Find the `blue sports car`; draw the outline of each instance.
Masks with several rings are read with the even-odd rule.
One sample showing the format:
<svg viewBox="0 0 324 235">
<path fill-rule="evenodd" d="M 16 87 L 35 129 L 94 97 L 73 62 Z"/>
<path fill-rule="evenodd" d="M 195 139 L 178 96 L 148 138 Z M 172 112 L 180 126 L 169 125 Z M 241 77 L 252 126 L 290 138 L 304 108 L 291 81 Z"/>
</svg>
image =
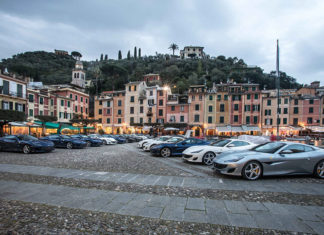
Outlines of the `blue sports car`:
<svg viewBox="0 0 324 235">
<path fill-rule="evenodd" d="M 195 138 L 190 138 L 174 143 L 165 143 L 154 146 L 151 149 L 151 154 L 158 156 L 166 157 L 175 156 L 181 156 L 183 151 L 189 147 L 199 145 L 206 145 L 210 144 L 210 142 L 202 140 Z"/>
<path fill-rule="evenodd" d="M 21 151 L 26 154 L 33 152 L 49 152 L 53 150 L 54 148 L 54 144 L 52 141 L 40 140 L 32 136 L 28 135 L 11 135 L 0 138 L 0 151 Z"/>
<path fill-rule="evenodd" d="M 87 143 L 83 141 L 76 139 L 72 138 L 69 136 L 57 134 L 58 135 L 52 135 L 45 137 L 41 138 L 41 140 L 49 140 L 55 143 L 55 147 L 61 147 L 69 149 L 76 148 L 83 148 L 87 146 Z"/>
<path fill-rule="evenodd" d="M 99 139 L 97 139 L 91 138 L 85 135 L 77 134 L 75 135 L 71 135 L 72 138 L 81 140 L 87 143 L 87 147 L 95 147 L 103 145 L 103 141 Z"/>
</svg>

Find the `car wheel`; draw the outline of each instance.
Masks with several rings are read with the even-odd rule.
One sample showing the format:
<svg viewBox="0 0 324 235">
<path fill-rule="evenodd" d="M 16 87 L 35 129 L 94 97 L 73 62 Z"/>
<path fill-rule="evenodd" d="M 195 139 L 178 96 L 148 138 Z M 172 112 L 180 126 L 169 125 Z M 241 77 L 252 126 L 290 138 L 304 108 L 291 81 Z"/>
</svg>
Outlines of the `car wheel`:
<svg viewBox="0 0 324 235">
<path fill-rule="evenodd" d="M 319 178 L 324 179 L 324 160 L 322 160 L 318 162 L 315 167 L 314 171 L 314 175 Z"/>
<path fill-rule="evenodd" d="M 24 145 L 23 148 L 23 153 L 25 154 L 29 154 L 31 151 L 31 149 L 29 145 Z"/>
<path fill-rule="evenodd" d="M 208 152 L 204 154 L 203 159 L 202 159 L 204 164 L 209 166 L 213 164 L 213 160 L 216 156 L 215 153 L 211 152 Z"/>
<path fill-rule="evenodd" d="M 252 180 L 257 180 L 262 174 L 262 168 L 260 163 L 256 161 L 250 161 L 243 167 L 242 171 L 242 175 L 245 179 Z"/>
<path fill-rule="evenodd" d="M 91 146 L 91 142 L 89 141 L 87 141 L 87 147 L 90 147 Z"/>
<path fill-rule="evenodd" d="M 72 149 L 73 148 L 73 144 L 70 142 L 68 142 L 66 146 L 67 149 Z"/>
<path fill-rule="evenodd" d="M 170 148 L 162 148 L 160 152 L 161 156 L 167 158 L 165 157 L 170 157 L 171 156 L 171 152 Z"/>
</svg>

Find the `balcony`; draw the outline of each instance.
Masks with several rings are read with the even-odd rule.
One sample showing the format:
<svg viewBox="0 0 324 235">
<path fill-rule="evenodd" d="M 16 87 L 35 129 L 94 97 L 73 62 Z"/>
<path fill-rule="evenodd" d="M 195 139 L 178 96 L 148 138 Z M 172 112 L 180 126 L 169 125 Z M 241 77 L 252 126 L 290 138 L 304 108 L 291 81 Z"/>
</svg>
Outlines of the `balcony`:
<svg viewBox="0 0 324 235">
<path fill-rule="evenodd" d="M 0 88 L 0 94 L 9 96 L 17 98 L 21 98 L 25 99 L 25 96 L 24 98 L 22 93 L 13 92 L 1 89 L 1 86 Z"/>
<path fill-rule="evenodd" d="M 153 115 L 152 111 L 148 111 L 147 114 L 148 117 L 152 117 Z"/>
</svg>

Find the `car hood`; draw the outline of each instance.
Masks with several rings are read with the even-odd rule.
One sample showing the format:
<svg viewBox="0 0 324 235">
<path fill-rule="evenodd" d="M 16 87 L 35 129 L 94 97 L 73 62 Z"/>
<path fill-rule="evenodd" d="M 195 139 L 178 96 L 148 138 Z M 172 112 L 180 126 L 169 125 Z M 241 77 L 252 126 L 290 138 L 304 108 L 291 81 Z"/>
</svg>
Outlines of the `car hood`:
<svg viewBox="0 0 324 235">
<path fill-rule="evenodd" d="M 43 146 L 54 146 L 54 143 L 52 141 L 46 140 L 38 140 L 36 141 L 32 141 L 30 142 L 34 145 Z"/>
<path fill-rule="evenodd" d="M 252 151 L 246 150 L 238 150 L 236 151 L 232 150 L 223 153 L 217 156 L 217 161 L 218 160 L 227 160 L 239 158 L 245 157 L 246 158 L 254 158 L 256 159 L 264 157 L 270 155 L 274 155 L 269 153 L 264 153 Z M 215 161 L 216 159 L 216 158 L 214 159 Z"/>
</svg>

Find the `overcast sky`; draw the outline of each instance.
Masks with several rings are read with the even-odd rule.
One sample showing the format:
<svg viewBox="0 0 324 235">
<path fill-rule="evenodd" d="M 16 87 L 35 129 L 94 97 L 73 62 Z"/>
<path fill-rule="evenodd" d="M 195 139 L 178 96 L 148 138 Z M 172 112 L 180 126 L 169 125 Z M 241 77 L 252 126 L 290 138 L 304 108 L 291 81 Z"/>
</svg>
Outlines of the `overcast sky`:
<svg viewBox="0 0 324 235">
<path fill-rule="evenodd" d="M 184 46 L 193 45 L 204 46 L 206 53 L 212 56 L 223 55 L 227 57 L 235 57 L 242 58 L 247 64 L 260 66 L 267 72 L 275 70 L 276 38 L 280 43 L 280 70 L 296 78 L 299 83 L 308 83 L 318 79 L 324 86 L 324 0 L 226 0 L 222 1 L 212 0 L 81 0 L 0 0 L 0 58 L 8 58 L 15 54 L 27 51 L 63 49 L 70 52 L 74 50 L 81 52 L 84 60 L 93 60 L 100 57 L 101 53 L 108 54 L 108 58 L 117 58 L 118 50 L 122 50 L 122 55 L 126 56 L 128 49 L 133 53 L 134 46 L 140 47 L 143 55 L 151 55 L 157 53 L 172 53 L 167 49 L 171 43 L 176 43 L 181 50 Z"/>
</svg>

